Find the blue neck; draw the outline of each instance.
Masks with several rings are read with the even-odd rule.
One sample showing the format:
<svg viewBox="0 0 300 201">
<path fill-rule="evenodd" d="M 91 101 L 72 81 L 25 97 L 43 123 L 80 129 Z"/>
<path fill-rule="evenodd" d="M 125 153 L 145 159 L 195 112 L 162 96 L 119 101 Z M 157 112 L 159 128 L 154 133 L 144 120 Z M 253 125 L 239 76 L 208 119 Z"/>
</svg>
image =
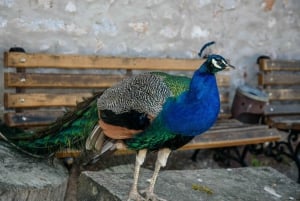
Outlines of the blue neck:
<svg viewBox="0 0 300 201">
<path fill-rule="evenodd" d="M 188 97 L 191 98 L 201 99 L 204 95 L 206 96 L 212 92 L 212 90 L 216 90 L 213 88 L 217 88 L 216 83 L 215 75 L 209 72 L 207 68 L 206 63 L 204 63 L 199 69 L 195 71 L 191 81 L 190 86 L 188 93 Z"/>
</svg>

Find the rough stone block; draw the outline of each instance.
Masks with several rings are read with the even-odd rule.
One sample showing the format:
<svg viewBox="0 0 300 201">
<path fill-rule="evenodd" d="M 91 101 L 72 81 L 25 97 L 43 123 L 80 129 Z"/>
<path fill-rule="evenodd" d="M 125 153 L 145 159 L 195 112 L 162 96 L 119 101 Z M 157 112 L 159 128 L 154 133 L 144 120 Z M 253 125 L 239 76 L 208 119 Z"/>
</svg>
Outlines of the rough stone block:
<svg viewBox="0 0 300 201">
<path fill-rule="evenodd" d="M 167 171 L 161 171 L 156 185 L 155 192 L 161 197 L 171 201 L 237 201 L 279 201 L 296 200 L 300 199 L 300 185 L 296 183 L 274 169 L 267 167 L 259 168 L 216 169 L 189 170 Z M 119 166 L 97 172 L 86 171 L 82 173 L 79 179 L 78 196 L 78 201 L 102 201 L 106 200 L 115 201 L 126 200 L 132 183 L 133 166 Z M 139 189 L 145 189 L 148 185 L 147 179 L 151 178 L 152 171 L 146 169 L 142 169 L 139 184 Z"/>
<path fill-rule="evenodd" d="M 0 201 L 21 201 L 25 200 L 36 201 L 60 201 L 64 200 L 68 179 L 68 172 L 61 164 L 51 164 L 47 161 L 33 158 L 20 153 L 12 148 L 7 144 L 0 141 Z"/>
</svg>

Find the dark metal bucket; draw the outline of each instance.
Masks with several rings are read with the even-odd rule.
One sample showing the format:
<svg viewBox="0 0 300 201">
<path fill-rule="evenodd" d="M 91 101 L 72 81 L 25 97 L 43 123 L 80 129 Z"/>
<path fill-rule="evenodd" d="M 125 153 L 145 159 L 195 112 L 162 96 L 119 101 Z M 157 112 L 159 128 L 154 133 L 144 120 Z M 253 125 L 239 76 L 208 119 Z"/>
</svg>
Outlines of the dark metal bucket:
<svg viewBox="0 0 300 201">
<path fill-rule="evenodd" d="M 260 121 L 262 114 L 263 116 L 264 107 L 268 101 L 268 97 L 265 93 L 258 89 L 249 86 L 243 85 L 245 86 L 238 87 L 235 94 L 231 109 L 232 116 L 237 119 L 244 122 L 249 123 L 257 123 Z"/>
</svg>

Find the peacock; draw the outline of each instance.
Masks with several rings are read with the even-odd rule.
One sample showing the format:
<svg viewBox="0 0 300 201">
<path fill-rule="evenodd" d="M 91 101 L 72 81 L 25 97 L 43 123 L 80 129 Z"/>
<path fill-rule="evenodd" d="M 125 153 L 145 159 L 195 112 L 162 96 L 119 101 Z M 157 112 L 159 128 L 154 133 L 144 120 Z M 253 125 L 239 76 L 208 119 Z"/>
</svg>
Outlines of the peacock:
<svg viewBox="0 0 300 201">
<path fill-rule="evenodd" d="M 148 72 L 127 78 L 100 94 L 86 100 L 73 111 L 68 113 L 54 123 L 43 129 L 32 132 L 27 132 L 20 129 L 12 129 L 4 125 L 0 126 L 0 135 L 12 145 L 22 151 L 34 156 L 48 156 L 61 149 L 70 148 L 81 148 L 85 145 L 87 150 L 95 148 L 99 151 L 100 155 L 109 150 L 113 149 L 126 148 L 137 152 L 132 185 L 128 200 L 163 200 L 154 194 L 154 188 L 160 169 L 165 166 L 171 151 L 180 148 L 196 136 L 208 130 L 216 122 L 220 107 L 219 94 L 215 76 L 216 73 L 232 66 L 220 55 L 211 54 L 206 56 L 206 61 L 196 70 L 191 78 L 159 72 Z M 139 193 L 137 188 L 140 169 L 148 151 L 157 151 L 157 159 L 155 165 L 154 172 L 144 196 Z M 199 54 L 209 45 L 214 43 L 207 43 L 201 50 Z"/>
<path fill-rule="evenodd" d="M 97 104 L 99 115 L 99 125 L 102 131 L 95 136 L 89 135 L 86 146 L 89 150 L 94 142 L 100 141 L 102 152 L 104 148 L 108 144 L 115 148 L 126 148 L 137 152 L 132 186 L 130 191 L 128 200 L 163 200 L 154 193 L 154 188 L 160 169 L 166 165 L 168 157 L 172 150 L 176 150 L 186 144 L 196 136 L 201 134 L 209 129 L 217 119 L 220 107 L 219 94 L 215 76 L 216 73 L 230 67 L 235 68 L 219 55 L 212 54 L 207 56 L 206 61 L 194 73 L 191 79 L 186 77 L 171 75 L 161 72 L 149 72 L 131 77 L 106 90 L 97 100 Z M 144 191 L 145 195 L 140 194 L 137 188 L 140 168 L 144 161 L 148 151 L 157 151 L 157 159 L 155 165 L 154 172 L 148 188 Z M 105 136 L 105 140 L 99 136 Z"/>
</svg>

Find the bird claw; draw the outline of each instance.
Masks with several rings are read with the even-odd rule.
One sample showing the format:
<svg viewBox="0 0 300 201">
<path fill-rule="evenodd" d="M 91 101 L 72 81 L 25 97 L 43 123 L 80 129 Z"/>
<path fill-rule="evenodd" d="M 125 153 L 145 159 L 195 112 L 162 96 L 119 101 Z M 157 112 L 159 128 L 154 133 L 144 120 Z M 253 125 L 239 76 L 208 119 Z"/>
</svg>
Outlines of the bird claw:
<svg viewBox="0 0 300 201">
<path fill-rule="evenodd" d="M 150 194 L 152 195 L 147 195 L 145 201 L 167 201 L 167 200 L 157 196 L 156 194 Z"/>
<path fill-rule="evenodd" d="M 154 193 L 147 190 L 144 190 L 140 192 L 144 195 L 146 196 L 144 197 L 137 192 L 132 191 L 131 193 L 130 191 L 129 197 L 127 201 L 166 201 L 168 200 L 159 197 L 155 194 Z"/>
<path fill-rule="evenodd" d="M 127 201 L 145 201 L 145 198 L 139 194 L 139 193 L 135 191 L 131 191 L 129 195 L 129 197 Z"/>
<path fill-rule="evenodd" d="M 152 192 L 151 192 L 148 190 L 145 190 L 141 191 L 144 196 L 145 194 L 145 201 L 167 201 L 167 200 L 157 196 L 157 195 Z"/>
</svg>

